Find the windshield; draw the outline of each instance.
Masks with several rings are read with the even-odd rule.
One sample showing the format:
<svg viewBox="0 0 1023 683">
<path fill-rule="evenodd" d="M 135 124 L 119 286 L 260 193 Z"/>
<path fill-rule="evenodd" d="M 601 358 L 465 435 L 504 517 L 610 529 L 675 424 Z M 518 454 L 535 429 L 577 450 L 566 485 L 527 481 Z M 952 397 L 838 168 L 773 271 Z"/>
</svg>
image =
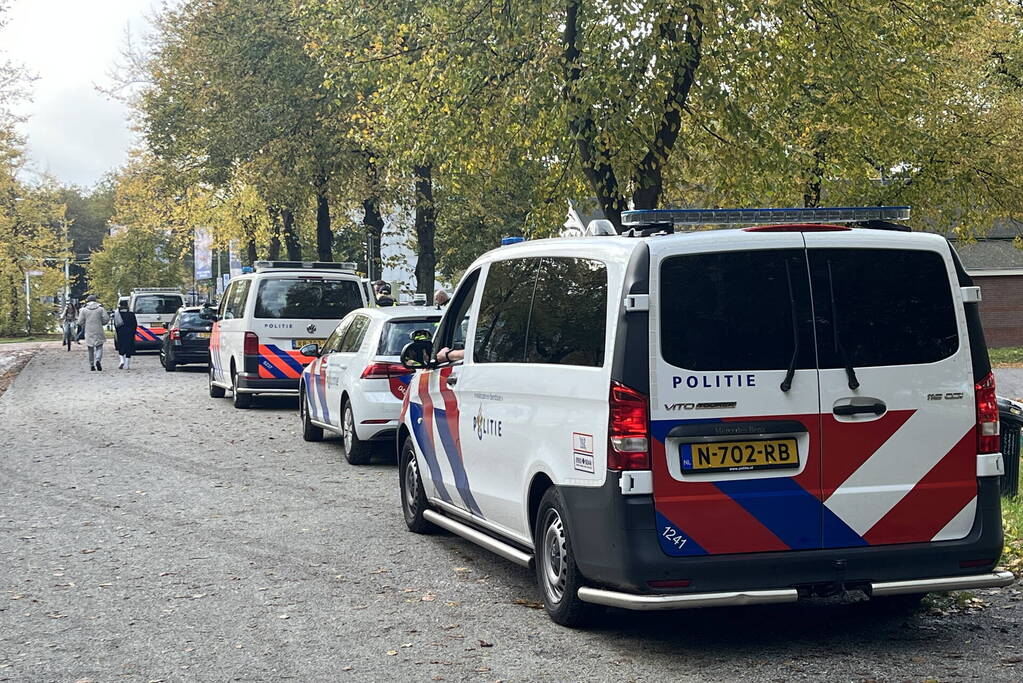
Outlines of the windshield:
<svg viewBox="0 0 1023 683">
<path fill-rule="evenodd" d="M 270 319 L 341 319 L 351 311 L 363 306 L 358 283 L 352 280 L 344 280 L 305 277 L 290 279 L 265 279 L 260 281 L 254 315 L 257 318 Z"/>
<path fill-rule="evenodd" d="M 439 317 L 430 319 L 393 321 L 386 324 L 381 335 L 378 351 L 378 355 L 399 356 L 402 350 L 411 340 L 409 335 L 416 330 L 424 329 L 430 331 L 431 337 L 439 321 Z"/>
<path fill-rule="evenodd" d="M 134 312 L 138 314 L 171 314 L 176 312 L 178 308 L 183 305 L 183 298 L 179 295 L 142 295 L 135 298 Z"/>
</svg>

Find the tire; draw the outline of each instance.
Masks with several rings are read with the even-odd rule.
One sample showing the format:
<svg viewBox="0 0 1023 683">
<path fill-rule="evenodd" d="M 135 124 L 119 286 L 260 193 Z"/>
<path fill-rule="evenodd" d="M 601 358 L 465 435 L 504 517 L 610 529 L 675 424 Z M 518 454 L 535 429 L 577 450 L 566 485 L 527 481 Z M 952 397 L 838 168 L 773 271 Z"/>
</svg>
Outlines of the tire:
<svg viewBox="0 0 1023 683">
<path fill-rule="evenodd" d="M 304 387 L 300 386 L 300 392 L 299 409 L 302 426 L 302 435 L 304 440 L 308 442 L 318 442 L 323 440 L 324 434 L 324 430 L 312 423 L 305 394 Z"/>
<path fill-rule="evenodd" d="M 354 427 L 355 421 L 350 401 L 345 400 L 342 406 L 342 434 L 345 452 L 345 460 L 352 465 L 364 465 L 370 462 L 372 453 L 371 444 L 358 438 Z"/>
<path fill-rule="evenodd" d="M 538 510 L 534 538 L 535 557 L 534 562 L 537 581 L 543 598 L 543 603 L 548 614 L 554 622 L 567 627 L 577 627 L 586 623 L 596 614 L 596 606 L 578 599 L 578 589 L 586 584 L 575 562 L 572 541 L 569 534 L 563 502 L 557 489 L 551 486 L 543 496 Z"/>
<path fill-rule="evenodd" d="M 173 359 L 173 356 L 168 355 L 162 359 L 164 368 L 166 372 L 173 372 L 176 370 L 177 364 Z"/>
<path fill-rule="evenodd" d="M 211 364 L 208 373 L 209 394 L 211 398 L 224 398 L 227 393 L 223 387 L 213 384 L 213 375 L 214 371 Z"/>
<path fill-rule="evenodd" d="M 238 390 L 239 381 L 238 374 L 235 372 L 232 376 L 232 396 L 233 404 L 236 409 L 247 409 L 251 407 L 253 403 L 253 394 L 241 393 Z"/>
<path fill-rule="evenodd" d="M 411 438 L 406 438 L 403 444 L 399 464 L 399 485 L 402 511 L 407 528 L 413 533 L 422 534 L 429 534 L 437 532 L 439 528 L 424 518 L 423 513 L 429 508 L 419 471 Z"/>
</svg>

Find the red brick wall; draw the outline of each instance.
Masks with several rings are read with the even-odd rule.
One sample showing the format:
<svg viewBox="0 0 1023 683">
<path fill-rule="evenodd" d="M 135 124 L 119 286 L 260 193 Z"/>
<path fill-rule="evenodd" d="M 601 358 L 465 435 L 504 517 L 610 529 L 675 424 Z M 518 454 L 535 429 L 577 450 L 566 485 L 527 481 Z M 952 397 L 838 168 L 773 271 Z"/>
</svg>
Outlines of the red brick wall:
<svg viewBox="0 0 1023 683">
<path fill-rule="evenodd" d="M 980 310 L 987 346 L 994 348 L 1012 346 L 1023 346 L 1023 275 L 983 276 L 973 274 L 974 283 L 980 286 L 982 291 L 982 300 Z"/>
</svg>

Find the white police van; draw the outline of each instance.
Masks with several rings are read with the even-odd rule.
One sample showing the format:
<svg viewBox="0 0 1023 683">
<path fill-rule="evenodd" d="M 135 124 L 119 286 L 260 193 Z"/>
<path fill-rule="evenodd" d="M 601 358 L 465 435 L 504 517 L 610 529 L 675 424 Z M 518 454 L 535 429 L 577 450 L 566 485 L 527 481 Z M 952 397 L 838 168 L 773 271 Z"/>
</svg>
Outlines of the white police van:
<svg viewBox="0 0 1023 683">
<path fill-rule="evenodd" d="M 998 477 L 1002 471 L 994 384 L 978 314 L 979 294 L 944 237 L 907 231 L 892 220 L 909 218 L 906 206 L 838 209 L 676 210 L 628 212 L 626 234 L 540 240 L 500 248 L 483 255 L 467 270 L 432 341 L 412 341 L 401 354 L 404 364 L 421 369 L 411 382 L 398 436 L 401 500 L 407 526 L 417 533 L 443 527 L 534 570 L 548 612 L 559 624 L 580 624 L 597 604 L 643 610 L 782 602 L 852 590 L 911 601 L 928 592 L 1008 585 L 1013 575 L 995 570 L 1002 546 Z M 747 228 L 674 233 L 677 225 L 746 225 Z M 609 232 L 602 221 L 589 234 Z"/>
<path fill-rule="evenodd" d="M 179 308 L 184 305 L 184 296 L 178 287 L 147 287 L 133 289 L 128 300 L 129 310 L 135 313 L 137 321 L 135 337 L 136 350 L 158 350 L 162 347 L 163 336 L 166 332 L 167 325 L 173 318 Z"/>
<path fill-rule="evenodd" d="M 254 272 L 232 278 L 215 313 L 206 311 L 202 316 L 214 320 L 210 341 L 209 394 L 215 398 L 225 397 L 227 390 L 231 390 L 235 407 L 249 408 L 255 394 L 298 394 L 299 380 L 303 369 L 313 358 L 302 354 L 299 349 L 310 343 L 321 344 L 350 311 L 365 306 L 367 302 L 354 263 L 279 261 L 259 261 L 254 264 Z"/>
</svg>

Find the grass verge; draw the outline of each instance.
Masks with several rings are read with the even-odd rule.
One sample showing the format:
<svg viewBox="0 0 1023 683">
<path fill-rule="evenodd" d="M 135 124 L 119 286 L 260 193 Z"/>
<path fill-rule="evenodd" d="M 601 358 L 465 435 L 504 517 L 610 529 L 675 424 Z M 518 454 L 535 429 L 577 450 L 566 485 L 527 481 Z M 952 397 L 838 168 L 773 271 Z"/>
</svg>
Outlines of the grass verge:
<svg viewBox="0 0 1023 683">
<path fill-rule="evenodd" d="M 1002 498 L 1002 511 L 1005 540 L 1004 550 L 1000 564 L 1013 572 L 1019 578 L 1023 578 L 1023 496 L 1018 496 L 1014 498 Z"/>
<path fill-rule="evenodd" d="M 43 341 L 62 340 L 63 338 L 62 334 L 36 334 L 36 335 L 16 337 L 0 337 L 0 344 L 32 342 Z"/>
<path fill-rule="evenodd" d="M 1007 347 L 999 348 L 989 349 L 989 355 L 992 364 L 996 366 L 1019 366 L 1023 365 L 1023 347 Z"/>
</svg>

